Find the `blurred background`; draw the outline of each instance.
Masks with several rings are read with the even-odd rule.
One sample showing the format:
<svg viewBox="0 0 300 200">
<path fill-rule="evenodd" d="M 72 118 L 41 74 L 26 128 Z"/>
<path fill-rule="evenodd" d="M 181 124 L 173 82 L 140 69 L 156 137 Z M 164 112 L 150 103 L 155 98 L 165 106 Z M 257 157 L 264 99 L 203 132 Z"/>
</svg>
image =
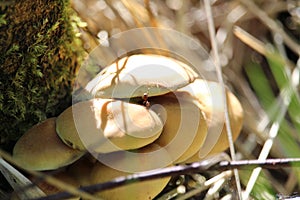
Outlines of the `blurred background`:
<svg viewBox="0 0 300 200">
<path fill-rule="evenodd" d="M 225 84 L 235 93 L 241 102 L 245 113 L 245 118 L 243 130 L 235 145 L 238 159 L 285 158 L 300 157 L 300 123 L 299 72 L 300 62 L 299 58 L 300 50 L 300 2 L 296 0 L 243 0 L 237 1 L 211 0 L 212 17 L 214 21 L 217 42 Z M 112 35 L 133 28 L 150 26 L 173 29 L 183 33 L 199 41 L 207 51 L 211 53 L 211 42 L 208 29 L 208 20 L 203 1 L 187 0 L 133 0 L 129 1 L 123 0 L 114 1 L 96 0 L 73 0 L 72 5 L 86 25 L 82 30 L 82 38 L 84 42 L 84 48 L 89 52 L 103 41 Z M 300 171 L 297 167 L 286 168 L 263 170 L 255 181 L 254 187 L 251 191 L 251 197 L 255 199 L 269 199 L 282 198 L 286 195 L 300 194 Z M 213 198 L 218 199 L 236 189 L 227 180 L 227 186 L 221 187 L 219 192 L 215 193 Z M 248 170 L 239 170 L 242 188 L 246 188 L 252 171 Z M 198 199 L 206 196 L 203 192 L 189 198 Z"/>
</svg>

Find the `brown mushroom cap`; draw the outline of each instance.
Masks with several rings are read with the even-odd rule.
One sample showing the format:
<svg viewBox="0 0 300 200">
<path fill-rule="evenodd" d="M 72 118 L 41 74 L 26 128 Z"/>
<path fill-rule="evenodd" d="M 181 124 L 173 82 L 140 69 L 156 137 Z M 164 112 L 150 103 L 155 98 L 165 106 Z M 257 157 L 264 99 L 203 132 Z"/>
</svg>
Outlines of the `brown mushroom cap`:
<svg viewBox="0 0 300 200">
<path fill-rule="evenodd" d="M 170 180 L 170 176 L 165 178 L 162 178 L 153 180 L 134 183 L 96 193 L 100 197 L 104 199 L 114 200 L 129 199 L 139 200 L 152 199 L 160 193 Z M 134 157 L 124 157 L 122 156 L 124 152 L 113 152 L 114 156 L 118 156 L 116 154 L 120 153 L 119 158 L 112 160 L 113 164 L 123 166 L 125 163 L 128 167 L 131 164 L 133 168 L 137 165 L 147 168 L 152 165 L 152 166 L 156 165 L 157 160 L 149 160 L 144 157 L 143 153 L 155 151 L 160 149 L 159 145 L 152 144 L 138 150 L 137 152 L 142 153 L 138 159 L 130 159 Z M 132 173 L 117 170 L 101 163 L 97 162 L 94 166 L 91 172 L 91 183 L 93 184 L 106 182 L 118 177 L 123 176 L 131 175 Z M 169 155 L 165 154 L 161 154 L 160 159 L 169 159 Z"/>
<path fill-rule="evenodd" d="M 187 65 L 179 61 L 169 57 L 159 55 L 143 54 L 139 55 L 134 55 L 127 57 L 121 59 L 106 68 L 97 76 L 91 81 L 87 85 L 85 89 L 95 97 L 108 98 L 122 98 L 141 97 L 144 93 L 148 93 L 148 96 L 154 96 L 161 95 L 185 86 L 194 80 L 198 75 Z"/>
<path fill-rule="evenodd" d="M 152 105 L 151 109 L 153 109 L 162 119 L 165 122 L 162 134 L 160 136 L 155 142 L 156 143 L 163 147 L 165 147 L 172 157 L 175 163 L 180 163 L 187 159 L 199 151 L 206 137 L 207 131 L 207 126 L 206 121 L 200 108 L 199 107 L 198 103 L 193 96 L 186 92 L 176 92 L 172 93 L 169 93 L 165 95 L 154 97 L 149 100 Z"/>
<path fill-rule="evenodd" d="M 34 126 L 25 133 L 17 142 L 14 147 L 13 152 L 13 157 L 16 162 L 21 166 L 26 169 L 35 170 L 50 170 L 65 166 L 71 164 L 82 156 L 83 152 L 73 149 L 64 144 L 57 135 L 55 129 L 55 122 L 56 118 L 50 118 Z"/>
<path fill-rule="evenodd" d="M 162 131 L 163 126 L 159 117 L 152 111 L 147 109 L 143 106 L 129 103 L 117 100 L 107 99 L 93 99 L 88 101 L 80 102 L 67 109 L 58 116 L 56 130 L 61 139 L 68 145 L 74 148 L 82 150 L 87 149 L 99 153 L 106 153 L 121 150 L 126 150 L 139 148 L 153 142 L 156 138 L 157 139 Z"/>
<path fill-rule="evenodd" d="M 228 148 L 228 141 L 224 118 L 224 104 L 222 94 L 221 86 L 218 82 L 213 82 L 200 79 L 196 79 L 193 83 L 189 84 L 188 87 L 181 88 L 179 91 L 183 91 L 193 93 L 198 99 L 201 110 L 204 112 L 207 119 L 209 129 L 214 130 L 209 132 L 205 141 L 199 152 L 185 162 L 193 162 L 198 161 L 204 157 L 211 154 L 216 153 L 222 152 Z M 243 110 L 241 105 L 238 99 L 227 89 L 226 91 L 227 103 L 232 132 L 233 136 L 233 140 L 236 140 L 241 130 L 243 122 Z"/>
</svg>

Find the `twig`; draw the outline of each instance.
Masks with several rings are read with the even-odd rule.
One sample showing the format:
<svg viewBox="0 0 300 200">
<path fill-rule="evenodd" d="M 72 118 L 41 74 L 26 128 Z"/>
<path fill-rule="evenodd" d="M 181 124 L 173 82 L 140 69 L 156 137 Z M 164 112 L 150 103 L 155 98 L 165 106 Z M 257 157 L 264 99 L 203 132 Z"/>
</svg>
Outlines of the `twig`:
<svg viewBox="0 0 300 200">
<path fill-rule="evenodd" d="M 296 167 L 300 167 L 300 158 L 271 159 L 263 161 L 255 160 L 229 161 L 220 161 L 214 157 L 210 159 L 199 162 L 196 162 L 189 165 L 182 165 L 176 166 L 144 172 L 133 174 L 128 176 L 118 177 L 110 181 L 80 188 L 81 191 L 84 191 L 89 193 L 93 193 L 122 186 L 127 184 L 161 178 L 172 176 L 187 174 L 199 173 L 203 173 L 209 170 L 214 170 L 221 171 L 235 169 L 248 169 L 256 167 L 269 168 L 278 168 L 290 166 Z M 66 192 L 63 192 L 52 195 L 36 199 L 34 200 L 48 200 L 63 199 L 72 197 L 72 195 Z"/>
<path fill-rule="evenodd" d="M 284 158 L 282 159 L 267 159 L 263 161 L 259 160 L 249 160 L 229 161 L 221 161 L 219 164 L 212 167 L 211 168 L 211 169 L 218 170 L 223 170 L 235 168 L 240 169 L 249 169 L 257 167 L 265 168 L 270 169 L 276 169 L 286 167 L 300 167 L 300 158 Z"/>
</svg>

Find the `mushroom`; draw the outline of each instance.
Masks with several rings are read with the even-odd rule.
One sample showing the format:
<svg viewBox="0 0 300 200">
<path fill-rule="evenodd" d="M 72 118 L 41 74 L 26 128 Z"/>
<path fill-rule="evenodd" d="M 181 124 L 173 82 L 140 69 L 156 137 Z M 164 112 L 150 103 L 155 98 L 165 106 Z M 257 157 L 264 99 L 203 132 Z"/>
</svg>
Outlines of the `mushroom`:
<svg viewBox="0 0 300 200">
<path fill-rule="evenodd" d="M 13 157 L 16 162 L 21 166 L 26 169 L 35 170 L 50 170 L 59 168 L 68 165 L 72 163 L 81 157 L 84 153 L 80 151 L 71 148 L 65 145 L 60 139 L 57 135 L 55 129 L 55 122 L 56 118 L 50 118 L 34 126 L 25 133 L 17 142 L 14 147 L 13 152 Z"/>
<path fill-rule="evenodd" d="M 99 73 L 99 75 L 89 82 L 85 88 L 89 92 L 95 97 L 108 98 L 124 98 L 141 97 L 145 92 L 150 96 L 154 96 L 161 95 L 185 86 L 193 81 L 198 76 L 192 68 L 182 62 L 169 57 L 158 55 L 149 54 L 145 55 L 134 55 L 122 58 L 112 64 Z"/>
<path fill-rule="evenodd" d="M 57 124 L 56 129 L 59 136 L 66 144 L 73 148 L 81 150 L 88 149 L 90 152 L 105 153 L 122 150 L 136 149 L 151 143 L 158 138 L 162 131 L 163 126 L 161 120 L 153 111 L 149 110 L 143 106 L 122 101 L 117 100 L 96 98 L 88 101 L 80 102 L 67 109 L 59 115 L 56 121 Z"/>
<path fill-rule="evenodd" d="M 62 182 L 75 187 L 79 189 L 80 185 L 75 178 L 73 178 L 71 174 L 67 172 L 64 168 L 64 170 L 56 171 L 52 171 L 48 172 L 49 175 Z M 65 192 L 64 191 L 54 186 L 49 184 L 45 181 L 41 181 L 38 179 L 33 178 L 35 177 L 30 177 L 30 179 L 34 182 L 36 182 L 36 184 L 45 194 L 49 195 L 61 192 Z M 81 198 L 79 197 L 71 197 L 73 198 L 68 198 L 68 200 L 78 200 Z"/>
<path fill-rule="evenodd" d="M 197 79 L 192 83 L 185 87 L 178 90 L 191 93 L 196 96 L 199 103 L 200 109 L 204 112 L 207 119 L 208 127 L 208 134 L 203 145 L 199 151 L 189 159 L 184 162 L 188 163 L 198 161 L 204 157 L 212 154 L 221 152 L 227 149 L 229 145 L 227 135 L 224 118 L 224 99 L 222 95 L 222 89 L 220 84 L 216 82 L 208 81 L 200 79 Z M 243 110 L 241 105 L 237 98 L 227 89 L 226 90 L 227 104 L 233 137 L 234 142 L 240 133 L 242 127 L 243 121 Z"/>
<path fill-rule="evenodd" d="M 155 153 L 155 151 L 159 151 L 162 149 L 157 145 L 151 144 L 134 152 L 138 154 L 136 157 L 129 157 L 125 156 L 124 152 L 114 152 L 109 155 L 104 155 L 113 158 L 119 158 L 117 159 L 110 159 L 111 163 L 111 167 L 98 161 L 94 166 L 90 174 L 91 184 L 101 183 L 112 180 L 117 177 L 131 175 L 133 172 L 128 172 L 120 170 L 114 168 L 125 169 L 131 171 L 131 169 L 135 169 L 137 167 L 141 169 L 154 169 L 157 164 L 160 160 L 167 160 L 171 158 L 165 150 L 164 153 L 160 153 L 150 159 L 149 158 L 147 153 Z M 169 181 L 171 177 L 163 178 L 140 182 L 133 183 L 107 190 L 96 193 L 96 195 L 104 199 L 114 200 L 125 199 L 132 199 L 137 200 L 152 199 L 156 196 L 162 191 Z"/>
<path fill-rule="evenodd" d="M 237 139 L 241 131 L 243 123 L 243 110 L 241 105 L 238 99 L 231 92 L 227 92 L 226 97 L 227 95 L 227 102 L 230 122 L 233 140 L 234 141 Z M 229 146 L 228 138 L 226 129 L 225 124 L 222 130 L 222 132 L 219 138 L 213 148 L 209 153 L 209 155 L 210 155 L 221 152 L 227 149 Z"/>
<path fill-rule="evenodd" d="M 154 110 L 162 119 L 164 123 L 163 131 L 159 138 L 154 142 L 165 148 L 169 152 L 173 159 L 174 163 L 178 163 L 182 162 L 198 152 L 205 140 L 207 132 L 207 127 L 206 120 L 201 110 L 198 105 L 198 103 L 193 96 L 186 92 L 176 92 L 172 93 L 169 93 L 165 95 L 150 98 L 150 101 L 152 105 L 151 110 Z"/>
<path fill-rule="evenodd" d="M 92 169 L 94 165 L 97 161 L 92 155 L 88 154 L 87 154 L 80 159 L 69 166 L 68 167 L 67 171 L 69 175 L 75 179 L 80 185 L 81 186 L 87 186 L 91 184 L 90 174 Z"/>
</svg>

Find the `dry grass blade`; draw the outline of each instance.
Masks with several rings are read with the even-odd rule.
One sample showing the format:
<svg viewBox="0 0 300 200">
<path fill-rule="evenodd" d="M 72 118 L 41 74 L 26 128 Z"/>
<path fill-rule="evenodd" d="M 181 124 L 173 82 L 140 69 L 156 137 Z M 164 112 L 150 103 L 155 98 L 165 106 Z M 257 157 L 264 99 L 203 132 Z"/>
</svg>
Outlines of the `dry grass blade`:
<svg viewBox="0 0 300 200">
<path fill-rule="evenodd" d="M 17 193 L 17 194 L 21 200 L 26 199 L 30 199 L 45 196 L 47 195 L 37 187 L 35 186 L 33 186 L 21 192 L 17 192 L 23 189 L 21 188 L 28 187 L 28 185 L 33 185 L 33 183 L 27 178 L 12 166 L 0 157 L 0 170 L 1 172 L 12 187 Z"/>
<path fill-rule="evenodd" d="M 209 0 L 205 0 L 204 3 L 208 21 L 208 25 L 210 38 L 214 57 L 218 79 L 220 83 L 222 86 L 222 90 L 223 96 L 226 96 L 225 88 L 222 75 L 220 59 L 218 52 L 218 49 L 216 41 L 215 30 L 213 19 L 212 15 L 210 2 Z M 236 160 L 235 151 L 233 141 L 232 133 L 229 119 L 229 115 L 227 105 L 226 98 L 224 98 L 225 103 L 224 101 L 225 122 L 227 133 L 229 143 L 229 147 L 232 160 Z M 241 198 L 241 187 L 238 172 L 235 168 L 234 170 L 234 175 L 236 183 L 238 196 L 240 200 Z"/>
<path fill-rule="evenodd" d="M 300 47 L 295 40 L 290 37 L 276 22 L 272 19 L 262 10 L 251 0 L 239 0 L 250 12 L 256 16 L 270 29 L 275 33 L 277 33 L 281 35 L 284 41 L 290 48 L 291 49 L 300 56 Z"/>
<path fill-rule="evenodd" d="M 263 55 L 267 56 L 267 50 L 262 42 L 258 40 L 247 32 L 241 28 L 237 26 L 235 26 L 233 30 L 233 33 L 242 41 L 246 44 L 253 48 L 255 50 Z"/>
<path fill-rule="evenodd" d="M 274 143 L 274 139 L 275 139 L 278 133 L 280 125 L 283 119 L 291 100 L 291 92 L 288 87 L 281 90 L 279 102 L 280 100 L 281 104 L 281 107 L 280 105 L 281 110 L 280 114 L 277 117 L 272 125 L 270 129 L 268 138 L 265 142 L 258 159 L 259 161 L 263 161 L 266 160 Z M 243 197 L 244 199 L 248 199 L 251 192 L 261 171 L 261 167 L 257 167 L 259 168 L 254 169 L 249 180 Z"/>
<path fill-rule="evenodd" d="M 270 131 L 270 138 L 266 141 L 259 157 L 259 160 L 262 161 L 266 159 L 268 155 L 273 144 L 273 141 L 276 136 L 278 132 L 279 127 L 279 123 L 274 123 Z M 243 199 L 248 199 L 251 192 L 261 171 L 261 169 L 263 168 L 259 167 L 255 169 L 254 169 L 248 182 L 245 193 L 243 193 Z"/>
<path fill-rule="evenodd" d="M 230 178 L 232 175 L 232 171 L 231 170 L 225 171 L 210 179 L 204 182 L 203 186 L 199 186 L 199 187 L 186 193 L 183 195 L 182 195 L 175 199 L 177 200 L 184 200 L 192 197 L 202 192 L 210 187 L 216 183 L 220 181 L 221 182 L 222 182 L 226 179 Z"/>
</svg>

